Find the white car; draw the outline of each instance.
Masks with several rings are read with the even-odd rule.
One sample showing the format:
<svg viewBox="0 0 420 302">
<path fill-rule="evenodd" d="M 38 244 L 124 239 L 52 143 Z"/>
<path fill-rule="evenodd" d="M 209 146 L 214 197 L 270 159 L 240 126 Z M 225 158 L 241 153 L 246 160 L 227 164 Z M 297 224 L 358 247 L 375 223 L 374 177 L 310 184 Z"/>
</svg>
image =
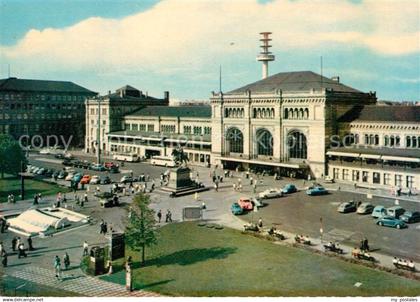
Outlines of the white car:
<svg viewBox="0 0 420 302">
<path fill-rule="evenodd" d="M 97 175 L 95 175 L 93 176 L 92 177 L 90 181 L 90 184 L 100 184 L 100 177 Z"/>
<path fill-rule="evenodd" d="M 324 182 L 327 183 L 334 183 L 334 179 L 333 178 L 329 176 L 325 176 L 324 178 Z"/>
<path fill-rule="evenodd" d="M 42 154 L 50 154 L 51 153 L 51 149 L 49 148 L 44 148 L 40 150 L 39 153 Z"/>
<path fill-rule="evenodd" d="M 66 181 L 71 181 L 73 179 L 74 175 L 73 171 L 72 173 L 71 171 L 65 178 Z"/>
<path fill-rule="evenodd" d="M 275 189 L 268 189 L 264 191 L 259 193 L 259 197 L 264 199 L 271 198 L 281 197 L 283 194 L 281 190 Z"/>
<path fill-rule="evenodd" d="M 254 207 L 261 208 L 259 207 L 264 207 L 266 205 L 262 200 L 261 198 L 253 197 L 252 198 L 251 196 L 250 201 L 253 203 Z"/>
</svg>

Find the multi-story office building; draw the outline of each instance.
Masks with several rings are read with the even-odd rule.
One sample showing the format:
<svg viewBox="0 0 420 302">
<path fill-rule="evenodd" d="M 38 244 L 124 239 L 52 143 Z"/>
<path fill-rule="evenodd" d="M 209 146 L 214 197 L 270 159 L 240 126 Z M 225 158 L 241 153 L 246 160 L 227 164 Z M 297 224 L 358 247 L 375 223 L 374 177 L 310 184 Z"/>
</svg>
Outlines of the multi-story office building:
<svg viewBox="0 0 420 302">
<path fill-rule="evenodd" d="M 164 92 L 164 98 L 160 99 L 152 97 L 133 87 L 127 85 L 119 89 L 113 94 L 110 90 L 107 95 L 94 97 L 87 99 L 85 103 L 86 109 L 85 117 L 86 121 L 85 151 L 88 153 L 97 153 L 99 150 L 105 154 L 109 153 L 110 149 L 107 134 L 114 131 L 125 130 L 125 124 L 123 120 L 124 116 L 148 106 L 163 106 L 169 104 L 169 92 Z M 99 143 L 102 148 L 97 148 Z"/>
<path fill-rule="evenodd" d="M 96 93 L 71 82 L 61 81 L 31 80 L 27 79 L 8 78 L 0 80 L 0 133 L 10 134 L 17 139 L 22 136 L 31 137 L 38 136 L 45 145 L 47 136 L 54 136 L 65 139 L 66 143 L 71 139 L 70 143 L 74 146 L 82 145 L 84 141 L 84 137 L 85 109 L 84 102 L 86 98 L 96 95 Z M 52 139 L 50 143 L 55 143 Z M 61 144 L 62 140 L 57 143 Z"/>
</svg>

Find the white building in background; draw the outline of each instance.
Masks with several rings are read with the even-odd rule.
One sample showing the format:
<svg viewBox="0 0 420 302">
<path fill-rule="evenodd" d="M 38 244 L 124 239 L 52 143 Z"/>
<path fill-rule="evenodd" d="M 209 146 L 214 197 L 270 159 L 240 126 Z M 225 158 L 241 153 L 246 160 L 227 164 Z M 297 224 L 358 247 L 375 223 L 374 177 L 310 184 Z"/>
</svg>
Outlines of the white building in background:
<svg viewBox="0 0 420 302">
<path fill-rule="evenodd" d="M 212 93 L 209 105 L 168 106 L 168 92 L 162 100 L 147 97 L 132 87 L 103 97 L 101 124 L 105 126 L 100 134 L 102 149 L 107 153 L 134 153 L 147 158 L 155 155 L 170 156 L 174 147 L 182 146 L 192 164 L 219 166 L 228 169 L 240 169 L 263 170 L 285 176 L 321 178 L 328 175 L 340 182 L 354 183 L 360 186 L 392 188 L 396 187 L 420 189 L 420 106 L 410 105 L 378 105 L 375 92 L 363 92 L 341 83 L 339 77 L 327 78 L 310 71 L 284 72 L 267 77 L 268 66 L 263 67 L 263 79 L 226 93 Z M 95 152 L 96 145 L 98 97 L 86 102 L 86 152 Z M 135 93 L 135 97 L 123 97 Z M 267 60 L 263 60 L 264 65 L 272 60 Z"/>
</svg>

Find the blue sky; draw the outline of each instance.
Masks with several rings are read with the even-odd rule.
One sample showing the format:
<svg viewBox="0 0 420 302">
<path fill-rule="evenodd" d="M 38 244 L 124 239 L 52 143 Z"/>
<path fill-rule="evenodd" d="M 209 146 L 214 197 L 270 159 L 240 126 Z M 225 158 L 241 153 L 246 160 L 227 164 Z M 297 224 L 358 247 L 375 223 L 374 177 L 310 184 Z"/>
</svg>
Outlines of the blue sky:
<svg viewBox="0 0 420 302">
<path fill-rule="evenodd" d="M 211 91 L 218 89 L 219 64 L 223 70 L 223 90 L 227 91 L 260 79 L 262 66 L 254 60 L 259 50 L 258 32 L 265 30 L 273 31 L 273 52 L 276 56 L 276 61 L 270 64 L 270 74 L 287 71 L 308 70 L 319 72 L 321 54 L 324 62 L 324 75 L 329 76 L 339 75 L 343 83 L 364 91 L 376 91 L 379 99 L 398 100 L 420 100 L 419 13 L 419 2 L 409 0 L 394 1 L 384 0 L 232 0 L 228 1 L 192 0 L 41 0 L 0 0 L 0 78 L 7 77 L 7 65 L 11 65 L 12 77 L 69 80 L 101 93 L 129 84 L 158 97 L 162 95 L 164 90 L 169 90 L 173 97 L 181 99 L 208 99 Z"/>
</svg>

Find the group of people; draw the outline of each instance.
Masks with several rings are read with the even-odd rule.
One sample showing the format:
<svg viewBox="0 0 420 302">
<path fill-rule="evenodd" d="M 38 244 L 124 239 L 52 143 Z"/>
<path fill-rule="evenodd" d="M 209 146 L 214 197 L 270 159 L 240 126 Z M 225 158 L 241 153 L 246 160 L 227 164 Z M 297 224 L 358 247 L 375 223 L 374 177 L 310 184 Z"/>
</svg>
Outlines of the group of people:
<svg viewBox="0 0 420 302">
<path fill-rule="evenodd" d="M 11 245 L 12 251 L 18 253 L 18 259 L 22 258 L 22 257 L 26 258 L 27 256 L 27 250 L 23 241 L 20 237 L 15 236 L 12 240 Z M 2 265 L 3 267 L 7 267 L 8 263 L 8 254 L 4 245 L 3 242 L 0 242 L 0 254 Z M 31 251 L 35 250 L 33 246 L 32 240 L 32 236 L 28 236 L 27 241 L 28 246 L 28 250 Z"/>
<path fill-rule="evenodd" d="M 108 227 L 107 222 L 105 222 L 102 218 L 100 225 L 100 234 L 105 234 L 103 235 L 107 234 L 108 230 Z"/>
<path fill-rule="evenodd" d="M 41 193 L 36 193 L 35 195 L 34 193 L 33 201 L 33 205 L 38 205 L 41 201 Z"/>
<path fill-rule="evenodd" d="M 165 221 L 166 223 L 171 222 L 172 222 L 172 214 L 170 210 L 168 209 L 166 213 Z M 162 217 L 162 210 L 159 210 L 157 213 L 158 222 L 161 223 Z"/>
<path fill-rule="evenodd" d="M 305 236 L 301 234 L 300 235 L 296 235 L 295 237 L 295 241 L 299 242 L 300 243 L 309 244 L 311 243 L 309 237 L 307 235 Z"/>
<path fill-rule="evenodd" d="M 14 194 L 9 194 L 7 199 L 8 203 L 16 203 L 16 200 Z"/>
<path fill-rule="evenodd" d="M 55 276 L 57 279 L 58 280 L 62 280 L 62 271 L 61 260 L 59 256 L 57 254 L 54 259 L 54 264 Z M 67 252 L 66 251 L 63 257 L 63 262 L 65 270 L 68 270 L 70 266 L 70 258 Z"/>
</svg>

